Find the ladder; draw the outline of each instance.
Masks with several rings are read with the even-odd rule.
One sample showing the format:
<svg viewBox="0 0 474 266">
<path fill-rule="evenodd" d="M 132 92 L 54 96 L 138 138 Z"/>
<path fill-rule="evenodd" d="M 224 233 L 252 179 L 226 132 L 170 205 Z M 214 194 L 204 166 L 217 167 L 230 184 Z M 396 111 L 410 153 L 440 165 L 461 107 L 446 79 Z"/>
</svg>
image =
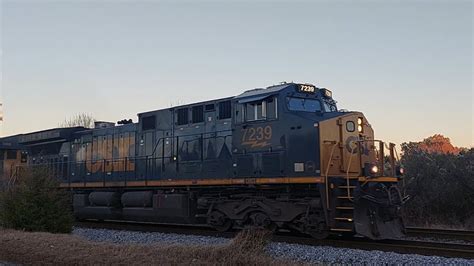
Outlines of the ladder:
<svg viewBox="0 0 474 266">
<path fill-rule="evenodd" d="M 358 177 L 349 178 L 349 179 L 348 185 L 345 179 L 341 179 L 342 182 L 335 184 L 332 190 L 333 197 L 334 203 L 333 208 L 330 216 L 333 220 L 332 224 L 331 231 L 336 232 L 355 232 L 354 223 L 354 190 L 356 189 L 358 182 Z"/>
<path fill-rule="evenodd" d="M 351 154 L 348 165 L 346 170 L 346 174 L 344 178 L 336 178 L 331 186 L 332 190 L 331 193 L 333 196 L 332 198 L 334 202 L 332 206 L 330 218 L 335 219 L 332 222 L 331 231 L 336 232 L 355 232 L 354 219 L 354 212 L 355 208 L 354 201 L 354 192 L 357 187 L 359 180 L 358 176 L 351 176 L 350 174 L 351 164 L 353 163 L 354 151 L 358 146 L 352 148 Z"/>
</svg>

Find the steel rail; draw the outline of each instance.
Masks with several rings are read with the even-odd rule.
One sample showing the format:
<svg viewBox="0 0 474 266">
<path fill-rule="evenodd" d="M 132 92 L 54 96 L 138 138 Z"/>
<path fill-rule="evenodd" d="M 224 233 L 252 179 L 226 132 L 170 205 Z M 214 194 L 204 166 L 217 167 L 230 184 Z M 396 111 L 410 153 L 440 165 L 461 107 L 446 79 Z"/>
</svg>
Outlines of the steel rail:
<svg viewBox="0 0 474 266">
<path fill-rule="evenodd" d="M 374 250 L 407 254 L 416 254 L 429 256 L 452 257 L 457 258 L 474 259 L 474 244 L 467 244 L 449 243 L 426 241 L 404 240 L 386 240 L 376 241 L 365 238 L 357 237 L 339 237 L 335 236 L 324 240 L 317 240 L 306 235 L 285 231 L 280 231 L 272 236 L 272 241 L 277 242 L 315 246 L 330 246 L 340 248 L 360 249 L 369 251 Z M 218 232 L 206 225 L 185 225 L 167 224 L 145 223 L 114 221 L 90 221 L 75 222 L 76 227 L 83 228 L 105 229 L 134 231 L 145 232 L 155 232 L 207 236 L 231 238 L 237 235 L 238 231 L 222 232 Z"/>
<path fill-rule="evenodd" d="M 430 237 L 438 239 L 450 239 L 470 241 L 474 243 L 474 231 L 463 230 L 443 229 L 422 228 L 420 227 L 407 227 L 406 230 L 407 235 L 412 236 Z"/>
</svg>

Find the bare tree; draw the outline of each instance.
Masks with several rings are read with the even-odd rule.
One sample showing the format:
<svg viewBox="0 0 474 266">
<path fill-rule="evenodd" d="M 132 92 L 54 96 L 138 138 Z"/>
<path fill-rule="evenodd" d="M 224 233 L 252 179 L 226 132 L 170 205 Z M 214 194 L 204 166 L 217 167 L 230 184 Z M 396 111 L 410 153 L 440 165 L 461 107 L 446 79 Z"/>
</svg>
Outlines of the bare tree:
<svg viewBox="0 0 474 266">
<path fill-rule="evenodd" d="M 91 114 L 81 113 L 66 119 L 58 125 L 61 127 L 76 127 L 81 126 L 87 128 L 92 128 L 94 127 L 94 123 L 96 120 Z"/>
</svg>

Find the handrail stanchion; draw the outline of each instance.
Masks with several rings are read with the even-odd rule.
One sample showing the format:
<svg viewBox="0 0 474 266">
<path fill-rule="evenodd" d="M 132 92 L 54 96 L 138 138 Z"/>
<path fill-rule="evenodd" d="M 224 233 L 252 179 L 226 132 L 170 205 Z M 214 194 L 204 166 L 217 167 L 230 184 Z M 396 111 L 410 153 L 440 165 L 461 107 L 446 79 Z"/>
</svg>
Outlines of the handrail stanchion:
<svg viewBox="0 0 474 266">
<path fill-rule="evenodd" d="M 166 142 L 164 140 L 162 146 L 161 163 L 162 161 L 161 170 L 160 177 L 162 176 L 164 171 L 165 165 L 165 146 Z"/>
<path fill-rule="evenodd" d="M 178 157 L 179 153 L 179 136 L 176 136 L 176 153 L 173 157 L 174 162 L 175 160 L 176 168 L 176 173 L 178 176 L 179 170 L 179 164 L 178 160 L 179 156 Z"/>
<path fill-rule="evenodd" d="M 145 184 L 147 187 L 148 181 L 148 156 L 149 155 L 145 156 Z"/>
<path fill-rule="evenodd" d="M 326 204 L 328 211 L 330 206 L 329 199 L 329 189 L 328 178 L 329 168 L 331 164 L 332 159 L 335 149 L 336 145 L 337 147 L 338 142 L 334 141 L 335 142 L 330 142 L 330 144 L 333 143 L 330 155 L 325 172 L 325 180 L 326 198 Z"/>
<path fill-rule="evenodd" d="M 383 176 L 385 175 L 384 166 L 384 143 L 381 141 L 379 141 L 379 158 L 380 168 L 379 168 L 382 175 Z"/>
<path fill-rule="evenodd" d="M 137 169 L 139 168 L 138 165 L 139 165 L 137 159 L 137 157 L 133 157 L 134 166 L 133 170 L 134 174 L 134 179 L 136 182 L 137 178 Z"/>
<path fill-rule="evenodd" d="M 105 170 L 106 166 L 105 168 L 106 163 L 106 159 L 103 159 L 102 166 L 103 172 L 102 170 L 103 185 L 105 188 L 106 184 L 106 172 L 105 174 L 106 170 L 105 172 L 106 168 Z"/>
<path fill-rule="evenodd" d="M 353 147 L 351 149 L 351 155 L 350 155 L 347 169 L 346 174 L 346 178 L 347 194 L 348 200 L 352 201 L 351 197 L 350 188 L 350 178 L 349 174 L 355 149 L 358 148 L 358 143 Z"/>
<path fill-rule="evenodd" d="M 395 160 L 395 156 L 394 152 L 395 144 L 393 143 L 389 143 L 390 151 L 390 157 L 391 171 L 392 177 L 396 176 L 396 171 Z"/>
<path fill-rule="evenodd" d="M 127 165 L 128 157 L 125 157 L 124 162 L 123 169 L 123 173 L 125 181 L 124 182 L 125 186 L 127 186 L 127 180 L 128 174 L 127 167 L 128 169 Z"/>
</svg>

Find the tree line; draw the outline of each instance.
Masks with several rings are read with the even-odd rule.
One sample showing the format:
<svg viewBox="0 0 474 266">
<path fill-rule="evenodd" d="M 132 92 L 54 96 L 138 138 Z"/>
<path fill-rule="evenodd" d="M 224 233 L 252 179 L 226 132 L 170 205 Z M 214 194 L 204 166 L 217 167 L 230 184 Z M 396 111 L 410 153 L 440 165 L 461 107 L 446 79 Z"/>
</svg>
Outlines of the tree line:
<svg viewBox="0 0 474 266">
<path fill-rule="evenodd" d="M 405 177 L 402 183 L 404 192 L 413 198 L 405 205 L 403 210 L 405 221 L 408 225 L 432 227 L 433 226 L 474 229 L 474 148 L 458 148 L 453 146 L 448 138 L 441 135 L 435 135 L 420 142 L 410 142 L 402 144 L 402 156 L 401 161 L 406 171 Z"/>
</svg>

